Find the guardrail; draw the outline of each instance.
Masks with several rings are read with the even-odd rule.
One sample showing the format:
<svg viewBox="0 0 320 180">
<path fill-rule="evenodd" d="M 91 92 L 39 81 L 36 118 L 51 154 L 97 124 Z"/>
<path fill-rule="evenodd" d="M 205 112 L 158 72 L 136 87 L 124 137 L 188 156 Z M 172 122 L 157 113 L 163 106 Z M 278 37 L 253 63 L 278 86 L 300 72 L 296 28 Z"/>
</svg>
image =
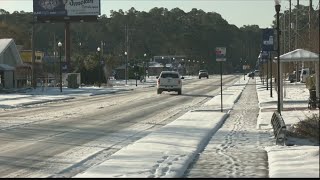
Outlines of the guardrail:
<svg viewBox="0 0 320 180">
<path fill-rule="evenodd" d="M 286 137 L 286 126 L 282 117 L 276 110 L 272 115 L 271 122 L 273 128 L 274 136 L 276 140 L 276 144 L 279 145 L 285 145 Z"/>
</svg>

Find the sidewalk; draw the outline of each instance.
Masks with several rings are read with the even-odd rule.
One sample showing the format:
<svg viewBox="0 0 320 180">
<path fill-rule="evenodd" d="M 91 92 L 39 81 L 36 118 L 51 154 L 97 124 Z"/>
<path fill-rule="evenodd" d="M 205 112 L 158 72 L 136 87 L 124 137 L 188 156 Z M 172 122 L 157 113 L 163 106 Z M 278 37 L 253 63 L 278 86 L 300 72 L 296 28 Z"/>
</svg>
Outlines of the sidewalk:
<svg viewBox="0 0 320 180">
<path fill-rule="evenodd" d="M 264 149 L 268 152 L 269 166 L 269 177 L 272 178 L 319 178 L 319 145 L 315 145 L 315 143 L 307 140 L 289 138 L 287 141 L 288 144 L 296 144 L 293 146 L 275 146 L 267 147 Z M 287 80 L 284 87 L 284 94 L 286 95 L 283 99 L 283 109 L 281 113 L 287 127 L 288 128 L 300 121 L 305 120 L 307 116 L 309 117 L 313 114 L 318 114 L 320 110 L 316 109 L 312 110 L 308 109 L 308 104 L 309 92 L 304 83 L 289 83 Z M 273 112 L 277 110 L 277 94 L 274 85 L 272 91 L 274 97 L 270 97 L 270 89 L 266 91 L 266 83 L 263 85 L 259 78 L 255 78 L 257 84 L 256 86 L 258 95 L 260 111 L 257 122 L 257 129 L 268 129 L 272 130 L 271 119 Z"/>
</svg>

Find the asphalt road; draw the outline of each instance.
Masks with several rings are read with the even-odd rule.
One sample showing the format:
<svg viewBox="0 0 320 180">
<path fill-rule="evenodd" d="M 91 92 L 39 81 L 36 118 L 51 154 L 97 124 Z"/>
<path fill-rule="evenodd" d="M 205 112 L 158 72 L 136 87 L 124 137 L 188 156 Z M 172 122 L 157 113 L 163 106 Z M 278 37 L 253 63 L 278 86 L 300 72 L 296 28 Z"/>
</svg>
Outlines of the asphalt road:
<svg viewBox="0 0 320 180">
<path fill-rule="evenodd" d="M 94 165 L 98 164 L 104 161 L 111 155 L 120 149 L 137 140 L 145 136 L 151 132 L 176 119 L 188 111 L 196 108 L 210 99 L 220 92 L 220 76 L 210 76 L 210 79 L 202 79 L 184 80 L 182 94 L 178 96 L 176 92 L 164 92 L 160 95 L 156 95 L 156 87 L 136 89 L 132 91 L 113 94 L 85 97 L 81 97 L 70 100 L 27 107 L 8 110 L 0 113 L 0 177 L 72 177 Z M 240 76 L 225 75 L 223 81 L 227 84 L 234 84 Z"/>
</svg>

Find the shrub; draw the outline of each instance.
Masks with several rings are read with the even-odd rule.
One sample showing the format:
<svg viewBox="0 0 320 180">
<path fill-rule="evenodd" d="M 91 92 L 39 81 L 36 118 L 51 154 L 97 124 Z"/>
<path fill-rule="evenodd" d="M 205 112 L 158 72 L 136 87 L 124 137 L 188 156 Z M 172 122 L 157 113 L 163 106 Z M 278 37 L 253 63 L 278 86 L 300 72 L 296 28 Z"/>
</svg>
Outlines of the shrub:
<svg viewBox="0 0 320 180">
<path fill-rule="evenodd" d="M 301 121 L 293 126 L 292 130 L 292 134 L 298 137 L 309 138 L 317 141 L 318 143 L 319 141 L 319 124 L 320 120 L 318 115 L 314 114 L 310 117 L 306 117 L 308 118 L 302 121 Z"/>
<path fill-rule="evenodd" d="M 307 89 L 311 90 L 315 90 L 316 89 L 316 85 L 315 81 L 316 83 L 315 79 L 315 75 L 309 75 L 311 76 L 307 77 L 306 81 L 306 85 Z"/>
</svg>

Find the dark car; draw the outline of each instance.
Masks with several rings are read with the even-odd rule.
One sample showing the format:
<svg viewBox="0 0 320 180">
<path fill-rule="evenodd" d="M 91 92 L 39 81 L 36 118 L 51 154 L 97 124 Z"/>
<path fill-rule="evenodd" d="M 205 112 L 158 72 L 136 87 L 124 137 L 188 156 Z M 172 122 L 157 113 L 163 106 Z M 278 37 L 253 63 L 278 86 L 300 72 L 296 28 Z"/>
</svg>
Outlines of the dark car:
<svg viewBox="0 0 320 180">
<path fill-rule="evenodd" d="M 200 70 L 199 73 L 199 79 L 201 79 L 201 77 L 206 77 L 208 79 L 209 76 L 207 71 L 205 70 Z"/>
<path fill-rule="evenodd" d="M 255 76 L 255 72 L 249 72 L 248 75 L 248 77 L 254 77 Z"/>
<path fill-rule="evenodd" d="M 298 81 L 297 82 L 301 81 L 300 80 L 301 69 L 300 71 L 299 69 L 298 74 L 296 74 L 296 71 L 294 71 L 290 74 L 289 75 L 288 79 L 290 82 L 291 83 L 295 82 L 296 80 L 296 76 L 298 76 Z"/>
</svg>

